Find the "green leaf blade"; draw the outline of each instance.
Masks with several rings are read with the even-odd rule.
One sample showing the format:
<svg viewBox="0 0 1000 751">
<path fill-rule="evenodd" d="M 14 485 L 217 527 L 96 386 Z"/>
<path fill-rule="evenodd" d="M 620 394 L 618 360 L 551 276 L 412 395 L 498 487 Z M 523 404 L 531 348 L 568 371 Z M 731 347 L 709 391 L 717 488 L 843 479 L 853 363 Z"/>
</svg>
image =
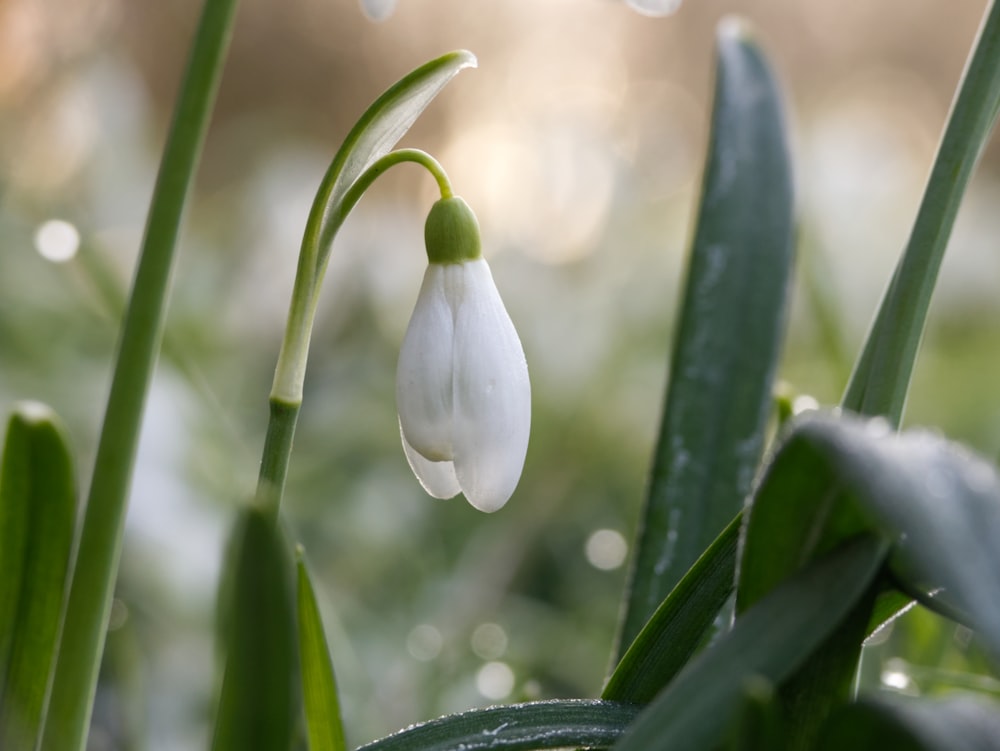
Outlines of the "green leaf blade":
<svg viewBox="0 0 1000 751">
<path fill-rule="evenodd" d="M 605 686 L 601 697 L 608 700 L 648 703 L 677 674 L 695 653 L 720 610 L 734 589 L 737 546 L 742 519 L 738 515 L 688 572 L 652 616 L 624 655 Z"/>
<path fill-rule="evenodd" d="M 668 593 L 741 508 L 762 451 L 773 380 L 783 333 L 792 254 L 793 214 L 792 178 L 779 88 L 761 51 L 738 22 L 728 21 L 720 25 L 715 103 L 704 184 L 671 364 L 670 383 L 632 570 L 630 586 L 619 639 L 619 651 L 624 651 Z"/>
<path fill-rule="evenodd" d="M 691 662 L 643 712 L 615 748 L 619 751 L 699 751 L 717 746 L 725 737 L 726 731 L 739 712 L 748 681 L 757 676 L 776 685 L 791 675 L 837 627 L 865 594 L 884 561 L 886 546 L 881 540 L 866 535 L 850 542 L 786 580 L 736 621 L 733 628 Z M 832 599 L 828 593 L 836 591 L 839 595 Z"/>
<path fill-rule="evenodd" d="M 292 573 L 290 555 L 275 523 L 263 510 L 249 509 L 243 512 L 235 534 L 234 569 L 227 598 L 223 598 L 222 638 L 226 662 L 212 746 L 213 751 L 286 751 L 290 749 L 299 712 L 297 688 L 296 633 L 291 579 Z"/>
<path fill-rule="evenodd" d="M 129 491 L 146 398 L 160 345 L 177 239 L 183 213 L 206 136 L 231 33 L 237 0 L 205 0 L 158 172 L 133 285 L 123 325 L 72 577 L 41 751 L 81 751 L 85 748 L 118 568 Z"/>
<path fill-rule="evenodd" d="M 300 555 L 297 565 L 297 617 L 303 696 L 306 715 L 309 751 L 345 751 L 346 744 L 335 676 L 322 621 L 307 568 Z"/>
<path fill-rule="evenodd" d="M 935 699 L 906 700 L 882 698 L 865 700 L 845 707 L 832 718 L 824 734 L 820 751 L 832 751 L 849 748 L 853 751 L 880 751 L 887 749 L 902 751 L 1000 751 L 1000 705 L 981 697 L 969 695 Z"/>
<path fill-rule="evenodd" d="M 959 207 L 975 167 L 995 125 L 1000 106 L 1000 4 L 990 3 L 958 90 L 909 240 L 884 295 L 842 400 L 843 408 L 868 415 L 883 415 L 896 425 L 900 422 L 934 287 Z"/>
<path fill-rule="evenodd" d="M 35 402 L 17 405 L 9 421 L 0 474 L 0 748 L 34 748 L 40 737 L 61 622 L 68 567 L 74 534 L 76 507 L 76 491 L 72 458 L 61 422 L 51 410 Z"/>
<path fill-rule="evenodd" d="M 607 748 L 619 738 L 638 713 L 639 708 L 631 704 L 598 700 L 554 700 L 476 709 L 423 723 L 361 747 L 358 751 L 481 751 L 491 750 L 520 751 L 574 747 Z"/>
</svg>

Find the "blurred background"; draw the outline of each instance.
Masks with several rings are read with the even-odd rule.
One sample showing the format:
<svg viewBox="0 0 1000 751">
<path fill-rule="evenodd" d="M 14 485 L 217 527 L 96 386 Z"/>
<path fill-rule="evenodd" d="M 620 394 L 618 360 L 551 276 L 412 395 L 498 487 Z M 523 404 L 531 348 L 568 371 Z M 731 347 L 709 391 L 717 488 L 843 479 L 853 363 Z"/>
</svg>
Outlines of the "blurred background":
<svg viewBox="0 0 1000 751">
<path fill-rule="evenodd" d="M 434 153 L 480 218 L 488 260 L 525 347 L 533 383 L 533 432 L 523 479 L 508 506 L 491 516 L 423 495 L 400 450 L 394 403 L 395 358 L 423 272 L 422 222 L 435 196 L 432 179 L 413 167 L 394 170 L 369 192 L 340 233 L 327 274 L 284 509 L 291 536 L 303 543 L 321 595 L 352 744 L 440 714 L 500 701 L 598 695 L 605 674 L 629 552 L 660 412 L 673 323 L 706 139 L 716 23 L 729 12 L 750 18 L 785 85 L 799 189 L 800 248 L 782 379 L 795 391 L 835 404 L 915 212 L 949 104 L 986 3 L 982 0 L 798 3 L 793 0 L 687 1 L 669 18 L 647 18 L 614 0 L 400 0 L 394 15 L 376 24 L 353 0 L 244 0 L 196 188 L 181 239 L 164 352 L 149 401 L 91 747 L 96 750 L 204 748 L 215 699 L 212 617 L 221 549 L 237 508 L 253 491 L 267 414 L 266 403 L 306 216 L 321 176 L 350 126 L 382 89 L 425 60 L 460 46 L 476 52 L 480 68 L 459 75 L 402 142 Z M 200 3 L 102 0 L 0 0 L 0 406 L 29 397 L 52 404 L 69 424 L 85 490 L 106 395 L 121 306 L 131 276 L 162 143 Z M 908 424 L 933 426 L 993 459 L 1000 453 L 1000 151 L 990 149 L 966 200 L 946 259 L 908 408 Z M 865 656 L 864 683 L 871 689 L 928 693 L 959 684 L 997 692 L 968 633 L 913 610 Z"/>
</svg>

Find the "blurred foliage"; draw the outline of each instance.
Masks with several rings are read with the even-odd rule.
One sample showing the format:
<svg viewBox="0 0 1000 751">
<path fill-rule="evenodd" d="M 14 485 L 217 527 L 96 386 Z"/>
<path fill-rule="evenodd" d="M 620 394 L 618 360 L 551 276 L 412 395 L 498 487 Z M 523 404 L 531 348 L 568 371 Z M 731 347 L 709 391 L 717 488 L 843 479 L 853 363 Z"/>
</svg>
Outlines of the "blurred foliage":
<svg viewBox="0 0 1000 751">
<path fill-rule="evenodd" d="M 595 530 L 610 529 L 632 539 L 661 405 L 678 286 L 705 126 L 712 28 L 727 3 L 691 3 L 670 19 L 646 20 L 613 3 L 499 3 L 473 11 L 458 0 L 404 0 L 392 20 L 371 25 L 351 2 L 275 4 L 250 0 L 243 7 L 181 253 L 165 344 L 141 444 L 118 595 L 92 733 L 93 748 L 129 748 L 147 734 L 154 749 L 203 746 L 214 694 L 211 626 L 222 541 L 236 504 L 251 494 L 267 415 L 266 404 L 306 211 L 335 146 L 369 99 L 416 62 L 460 46 L 478 53 L 481 68 L 453 85 L 404 142 L 433 150 L 482 221 L 487 255 L 525 347 L 534 384 L 533 435 L 520 488 L 502 513 L 485 517 L 462 502 L 427 499 L 411 475 L 399 445 L 393 395 L 395 360 L 423 266 L 420 226 L 434 187 L 402 169 L 363 200 L 335 246 L 318 321 L 284 511 L 308 552 L 337 668 L 350 743 L 362 742 L 418 720 L 496 700 L 599 695 L 607 665 L 625 569 L 601 570 L 587 561 L 587 541 Z M 40 398 L 66 418 L 83 473 L 91 465 L 124 291 L 128 283 L 194 4 L 0 0 L 0 404 Z M 744 2 L 789 84 L 801 188 L 800 262 L 790 338 L 781 376 L 798 390 L 835 404 L 889 270 L 906 237 L 941 124 L 984 3 L 831 5 Z M 989 456 L 1000 456 L 1000 317 L 996 155 L 989 153 L 959 218 L 915 376 L 906 423 L 932 426 Z M 861 666 L 865 686 L 930 694 L 958 685 L 998 692 L 969 633 L 917 608 L 873 639 Z M 36 230 L 51 217 L 71 221 L 83 237 L 75 259 L 56 265 L 36 253 Z M 484 675 L 484 664 L 508 664 L 515 680 L 508 698 Z"/>
</svg>

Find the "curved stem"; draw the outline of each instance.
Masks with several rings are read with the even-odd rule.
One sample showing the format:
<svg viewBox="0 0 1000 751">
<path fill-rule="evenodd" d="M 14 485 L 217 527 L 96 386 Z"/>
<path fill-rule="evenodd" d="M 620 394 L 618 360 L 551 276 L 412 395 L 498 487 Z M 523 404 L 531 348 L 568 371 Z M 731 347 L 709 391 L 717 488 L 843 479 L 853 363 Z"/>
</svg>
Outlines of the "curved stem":
<svg viewBox="0 0 1000 751">
<path fill-rule="evenodd" d="M 350 212 L 373 182 L 394 165 L 409 162 L 423 166 L 435 180 L 443 199 L 453 197 L 452 185 L 440 163 L 427 153 L 416 149 L 400 149 L 391 152 L 377 160 L 358 177 L 324 221 L 324 207 L 329 192 L 321 189 L 315 200 L 305 229 L 285 332 L 280 351 L 270 397 L 270 416 L 262 459 L 256 497 L 257 503 L 276 519 L 279 510 L 302 394 L 309 347 L 320 287 L 329 253 L 323 251 L 331 245 L 337 232 Z"/>
</svg>

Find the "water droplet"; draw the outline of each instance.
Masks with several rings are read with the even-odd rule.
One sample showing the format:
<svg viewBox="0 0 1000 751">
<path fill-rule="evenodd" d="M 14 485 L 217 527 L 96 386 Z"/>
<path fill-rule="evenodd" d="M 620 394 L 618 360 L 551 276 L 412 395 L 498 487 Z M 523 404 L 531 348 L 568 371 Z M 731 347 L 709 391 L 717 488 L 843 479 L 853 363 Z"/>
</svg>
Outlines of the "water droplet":
<svg viewBox="0 0 1000 751">
<path fill-rule="evenodd" d="M 373 21 L 383 21 L 389 18 L 395 9 L 398 0 L 361 0 L 361 7 L 366 16 Z"/>
<path fill-rule="evenodd" d="M 626 0 L 628 6 L 639 13 L 646 16 L 659 17 L 670 15 L 676 12 L 681 6 L 683 0 Z"/>
</svg>

